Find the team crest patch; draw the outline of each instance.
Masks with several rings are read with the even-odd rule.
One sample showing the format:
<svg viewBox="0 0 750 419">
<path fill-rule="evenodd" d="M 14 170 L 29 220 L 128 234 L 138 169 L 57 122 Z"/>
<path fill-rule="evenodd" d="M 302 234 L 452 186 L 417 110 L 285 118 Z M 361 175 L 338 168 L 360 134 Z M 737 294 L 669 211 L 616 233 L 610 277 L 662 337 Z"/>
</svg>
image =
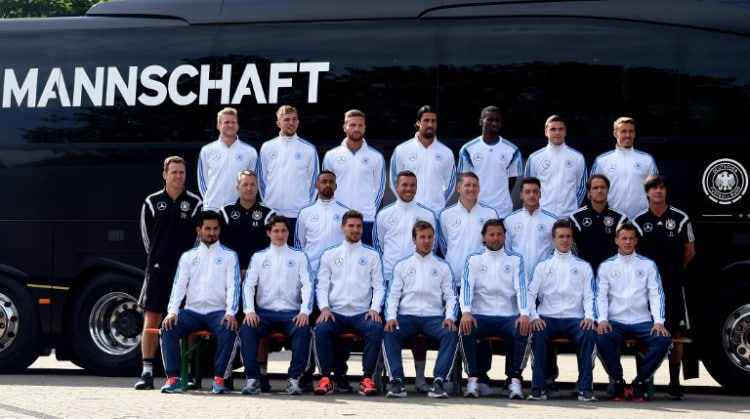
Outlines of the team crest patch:
<svg viewBox="0 0 750 419">
<path fill-rule="evenodd" d="M 571 270 L 571 275 L 576 277 L 580 275 L 581 273 L 579 268 L 575 267 L 574 266 Z"/>
<path fill-rule="evenodd" d="M 542 224 L 539 224 L 537 227 L 537 231 L 541 233 L 542 233 L 546 232 L 547 228 L 547 226 Z"/>
<path fill-rule="evenodd" d="M 721 205 L 727 205 L 732 204 L 738 201 L 743 197 L 747 190 L 748 184 L 748 177 L 746 169 L 740 163 L 735 160 L 724 158 L 715 161 L 708 165 L 703 174 L 702 181 L 704 193 L 712 201 Z"/>
<path fill-rule="evenodd" d="M 262 211 L 258 210 L 254 210 L 251 215 L 252 219 L 256 221 L 260 220 L 263 216 Z"/>
<path fill-rule="evenodd" d="M 366 265 L 367 263 L 367 259 L 365 257 L 361 257 L 358 261 L 358 264 L 362 266 Z"/>
<path fill-rule="evenodd" d="M 215 264 L 218 265 L 222 265 L 224 261 L 223 257 L 219 256 L 215 258 Z"/>
<path fill-rule="evenodd" d="M 504 265 L 502 270 L 503 270 L 504 273 L 510 273 L 512 270 L 512 266 L 509 264 L 505 264 L 507 265 Z"/>
<path fill-rule="evenodd" d="M 640 269 L 636 270 L 635 274 L 637 278 L 642 278 L 646 275 L 644 270 L 643 269 Z"/>
<path fill-rule="evenodd" d="M 157 209 L 161 211 L 165 210 L 167 207 L 167 203 L 163 201 L 159 201 L 156 206 Z"/>
<path fill-rule="evenodd" d="M 296 160 L 301 160 L 303 158 L 303 154 L 300 152 L 296 152 L 294 156 Z"/>
<path fill-rule="evenodd" d="M 566 160 L 565 165 L 568 168 L 572 168 L 573 166 L 573 162 L 570 160 Z"/>
<path fill-rule="evenodd" d="M 640 162 L 636 162 L 634 163 L 634 167 L 637 171 L 641 171 L 643 167 L 643 166 Z"/>
<path fill-rule="evenodd" d="M 187 201 L 181 201 L 180 204 L 180 209 L 185 212 L 189 211 L 191 206 L 190 207 L 190 203 Z"/>
<path fill-rule="evenodd" d="M 432 268 L 431 271 L 431 275 L 434 276 L 438 276 L 439 274 L 439 272 L 437 268 Z"/>
<path fill-rule="evenodd" d="M 234 220 L 239 219 L 240 217 L 240 212 L 235 210 L 230 213 L 230 218 Z"/>
<path fill-rule="evenodd" d="M 287 260 L 285 265 L 286 265 L 287 268 L 294 268 L 296 266 L 296 262 L 294 260 L 290 259 L 288 260 Z"/>
<path fill-rule="evenodd" d="M 612 227 L 614 224 L 614 217 L 610 216 L 605 216 L 603 219 L 603 224 L 607 227 Z"/>
<path fill-rule="evenodd" d="M 235 157 L 236 161 L 243 161 L 244 159 L 244 155 L 238 153 Z"/>
<path fill-rule="evenodd" d="M 369 165 L 370 161 L 370 158 L 365 156 L 361 159 L 361 163 L 364 165 Z"/>
<path fill-rule="evenodd" d="M 673 219 L 668 219 L 665 224 L 666 229 L 669 230 L 674 230 L 676 227 L 676 221 Z"/>
<path fill-rule="evenodd" d="M 443 157 L 441 153 L 436 153 L 434 157 L 436 161 L 442 161 L 443 159 Z"/>
<path fill-rule="evenodd" d="M 340 222 L 342 218 L 341 214 L 335 214 L 334 216 L 334 220 L 338 221 Z"/>
</svg>

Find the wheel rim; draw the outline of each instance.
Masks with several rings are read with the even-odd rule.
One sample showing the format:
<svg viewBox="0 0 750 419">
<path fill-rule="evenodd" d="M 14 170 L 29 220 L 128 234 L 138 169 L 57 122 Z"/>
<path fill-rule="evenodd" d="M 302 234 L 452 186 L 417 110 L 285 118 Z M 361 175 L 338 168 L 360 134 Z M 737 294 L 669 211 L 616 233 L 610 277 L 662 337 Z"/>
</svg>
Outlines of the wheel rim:
<svg viewBox="0 0 750 419">
<path fill-rule="evenodd" d="M 750 372 L 750 303 L 740 307 L 728 316 L 725 322 L 724 329 L 724 338 L 723 340 L 725 353 L 733 364 L 744 371 Z"/>
<path fill-rule="evenodd" d="M 139 346 L 141 339 L 141 334 L 143 322 L 143 311 L 131 295 L 121 292 L 113 292 L 103 296 L 93 305 L 89 319 L 89 329 L 94 343 L 101 351 L 110 355 L 120 355 L 130 352 Z"/>
<path fill-rule="evenodd" d="M 18 309 L 13 302 L 7 295 L 0 293 L 0 352 L 11 346 L 18 333 L 19 327 Z"/>
</svg>

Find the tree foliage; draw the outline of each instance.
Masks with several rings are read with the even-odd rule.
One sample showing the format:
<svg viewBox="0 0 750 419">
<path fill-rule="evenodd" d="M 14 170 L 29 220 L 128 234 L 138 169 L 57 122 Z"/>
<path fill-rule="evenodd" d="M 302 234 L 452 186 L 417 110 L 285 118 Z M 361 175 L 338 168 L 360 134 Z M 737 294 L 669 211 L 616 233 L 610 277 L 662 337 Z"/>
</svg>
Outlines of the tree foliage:
<svg viewBox="0 0 750 419">
<path fill-rule="evenodd" d="M 82 16 L 92 5 L 100 2 L 102 0 L 0 0 L 0 17 L 5 18 L 28 17 L 76 16 Z"/>
</svg>

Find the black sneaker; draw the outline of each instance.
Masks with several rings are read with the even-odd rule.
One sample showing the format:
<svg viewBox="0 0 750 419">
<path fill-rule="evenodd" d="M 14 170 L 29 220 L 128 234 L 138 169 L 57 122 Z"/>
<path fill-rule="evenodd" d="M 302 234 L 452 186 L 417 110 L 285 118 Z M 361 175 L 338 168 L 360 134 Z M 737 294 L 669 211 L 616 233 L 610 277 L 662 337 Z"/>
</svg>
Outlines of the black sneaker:
<svg viewBox="0 0 750 419">
<path fill-rule="evenodd" d="M 447 398 L 448 395 L 444 388 L 443 384 L 443 380 L 439 378 L 433 379 L 433 384 L 428 393 L 428 397 L 433 398 Z"/>
<path fill-rule="evenodd" d="M 548 394 L 546 390 L 542 389 L 532 389 L 532 390 L 527 397 L 527 400 L 536 400 L 538 401 L 543 400 L 547 400 L 548 398 Z"/>
<path fill-rule="evenodd" d="M 547 379 L 546 382 L 546 391 L 548 398 L 559 398 L 561 395 L 560 391 L 557 388 L 555 380 L 551 379 Z"/>
<path fill-rule="evenodd" d="M 394 379 L 391 383 L 391 389 L 387 392 L 386 397 L 389 398 L 404 398 L 408 395 L 400 379 Z"/>
<path fill-rule="evenodd" d="M 231 377 L 225 377 L 224 380 L 224 387 L 225 387 L 227 391 L 233 391 L 235 390 L 233 376 L 229 376 Z"/>
<path fill-rule="evenodd" d="M 152 374 L 146 372 L 141 375 L 139 381 L 135 384 L 134 388 L 137 390 L 152 389 L 156 388 L 154 386 Z"/>
<path fill-rule="evenodd" d="M 685 397 L 681 390 L 681 386 L 677 385 L 676 386 L 670 385 L 669 386 L 665 395 L 665 398 L 669 400 L 673 400 L 678 401 L 685 400 Z"/>
<path fill-rule="evenodd" d="M 613 382 L 613 389 L 611 399 L 614 401 L 626 401 L 625 394 L 625 384 L 624 380 L 620 379 Z"/>
<path fill-rule="evenodd" d="M 261 374 L 259 378 L 261 392 L 270 392 L 272 387 L 271 388 L 270 380 L 268 374 Z"/>
<path fill-rule="evenodd" d="M 644 381 L 635 379 L 631 384 L 632 392 L 631 400 L 635 402 L 644 402 L 648 399 L 647 390 L 647 383 Z"/>
<path fill-rule="evenodd" d="M 199 389 L 196 380 L 194 376 L 190 375 L 188 378 L 188 382 L 187 387 L 188 390 L 195 390 Z"/>
</svg>

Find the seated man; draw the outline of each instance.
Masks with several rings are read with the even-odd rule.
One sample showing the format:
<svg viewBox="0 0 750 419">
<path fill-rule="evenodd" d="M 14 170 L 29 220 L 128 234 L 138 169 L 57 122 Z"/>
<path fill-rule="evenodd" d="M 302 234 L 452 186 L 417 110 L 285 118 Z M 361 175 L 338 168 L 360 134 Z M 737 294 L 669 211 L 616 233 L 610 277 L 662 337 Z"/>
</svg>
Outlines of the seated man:
<svg viewBox="0 0 750 419">
<path fill-rule="evenodd" d="M 636 253 L 635 248 L 638 242 L 637 230 L 633 224 L 626 223 L 616 226 L 615 241 L 618 247 L 617 255 L 601 263 L 597 273 L 595 293 L 595 315 L 598 319 L 596 346 L 607 371 L 614 380 L 613 400 L 622 401 L 626 399 L 626 392 L 619 350 L 620 346 L 626 338 L 635 338 L 639 344 L 648 348 L 637 368 L 637 373 L 628 392 L 633 401 L 646 401 L 646 385 L 668 353 L 672 343 L 669 333 L 664 325 L 665 304 L 661 280 L 655 262 Z"/>
<path fill-rule="evenodd" d="M 554 253 L 537 264 L 528 285 L 528 298 L 531 303 L 530 314 L 532 321 L 533 369 L 532 390 L 527 399 L 532 400 L 547 400 L 546 376 L 547 364 L 547 352 L 550 339 L 562 337 L 569 339 L 576 344 L 578 365 L 578 401 L 595 401 L 596 397 L 593 391 L 593 359 L 596 336 L 596 328 L 593 316 L 593 290 L 592 286 L 593 272 L 588 262 L 572 255 L 573 231 L 570 221 L 564 220 L 555 222 L 552 228 L 552 240 L 555 247 Z M 538 307 L 533 303 L 538 301 Z"/>
<path fill-rule="evenodd" d="M 521 255 L 505 249 L 505 227 L 500 219 L 490 219 L 485 222 L 481 231 L 484 248 L 468 257 L 462 277 L 460 301 L 462 314 L 460 324 L 463 349 L 465 356 L 468 382 L 464 397 L 478 397 L 477 381 L 478 373 L 477 341 L 490 336 L 501 336 L 508 342 L 513 342 L 513 348 L 506 356 L 512 357 L 512 366 L 509 399 L 523 399 L 522 386 L 522 378 L 530 330 L 529 310 L 523 259 Z"/>
<path fill-rule="evenodd" d="M 199 214 L 197 231 L 201 242 L 192 249 L 185 252 L 180 258 L 166 317 L 162 323 L 161 348 L 168 380 L 161 389 L 162 393 L 172 393 L 181 391 L 180 339 L 186 338 L 190 333 L 201 330 L 209 330 L 217 338 L 217 349 L 214 361 L 214 370 L 213 393 L 225 393 L 224 374 L 229 362 L 237 330 L 237 323 L 235 317 L 239 307 L 239 296 L 238 292 L 240 282 L 238 258 L 235 252 L 219 243 L 220 225 L 220 215 L 212 210 Z M 184 309 L 180 309 L 183 299 L 185 299 Z"/>
<path fill-rule="evenodd" d="M 456 288 L 451 269 L 447 262 L 433 254 L 435 235 L 434 227 L 426 221 L 419 221 L 412 227 L 412 239 L 416 247 L 415 252 L 397 262 L 394 267 L 386 298 L 385 313 L 387 321 L 384 330 L 384 345 L 386 356 L 386 363 L 391 381 L 391 387 L 386 397 L 406 397 L 403 382 L 404 377 L 401 352 L 404 343 L 409 342 L 419 333 L 439 342 L 438 356 L 435 364 L 433 384 L 427 396 L 435 398 L 445 398 L 449 396 L 442 386 L 450 371 L 455 354 L 457 341 L 455 321 L 457 313 Z"/>
<path fill-rule="evenodd" d="M 380 256 L 373 248 L 362 244 L 363 214 L 355 210 L 349 210 L 343 214 L 341 224 L 344 237 L 343 242 L 324 251 L 321 257 L 316 286 L 316 297 L 320 313 L 317 319 L 315 329 L 315 351 L 319 369 L 322 376 L 319 384 L 314 391 L 317 396 L 333 393 L 333 384 L 330 378 L 334 362 L 334 340 L 343 333 L 354 333 L 364 338 L 364 346 L 362 360 L 364 374 L 359 387 L 359 394 L 369 396 L 377 394 L 377 390 L 372 380 L 382 344 L 383 328 L 380 312 L 385 292 Z"/>
<path fill-rule="evenodd" d="M 313 287 L 309 261 L 305 253 L 287 245 L 289 230 L 287 218 L 279 215 L 272 215 L 265 228 L 272 244 L 267 248 L 259 251 L 252 256 L 243 285 L 243 306 L 245 318 L 240 329 L 241 347 L 247 382 L 242 393 L 252 395 L 260 393 L 259 368 L 257 360 L 258 344 L 259 340 L 275 332 L 279 332 L 291 338 L 292 348 L 292 359 L 288 370 L 287 391 L 288 395 L 301 395 L 302 391 L 299 385 L 299 378 L 305 370 L 310 353 L 311 328 L 308 322 L 313 302 Z"/>
</svg>

